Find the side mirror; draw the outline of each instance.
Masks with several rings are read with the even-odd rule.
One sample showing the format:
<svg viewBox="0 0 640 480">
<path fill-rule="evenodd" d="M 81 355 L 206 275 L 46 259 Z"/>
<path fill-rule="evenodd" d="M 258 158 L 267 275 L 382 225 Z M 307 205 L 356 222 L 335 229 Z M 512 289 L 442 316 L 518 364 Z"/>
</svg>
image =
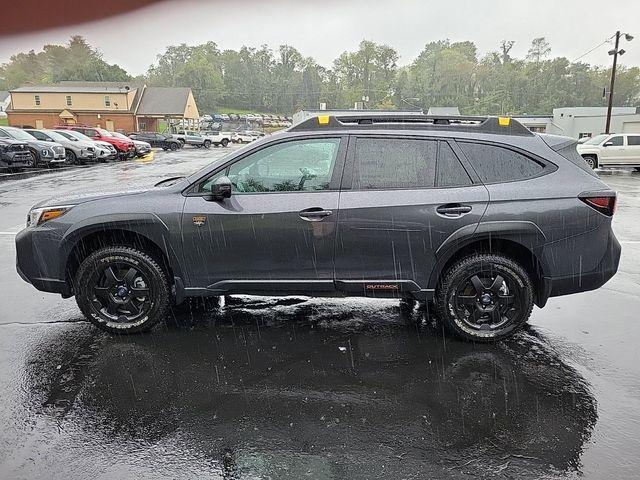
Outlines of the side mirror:
<svg viewBox="0 0 640 480">
<path fill-rule="evenodd" d="M 226 176 L 222 176 L 213 183 L 211 187 L 211 194 L 213 200 L 223 200 L 226 198 L 230 198 L 232 193 L 232 185 L 230 179 Z"/>
<path fill-rule="evenodd" d="M 613 142 L 609 141 L 608 141 L 604 143 L 603 146 L 604 147 L 606 147 L 613 146 Z"/>
</svg>

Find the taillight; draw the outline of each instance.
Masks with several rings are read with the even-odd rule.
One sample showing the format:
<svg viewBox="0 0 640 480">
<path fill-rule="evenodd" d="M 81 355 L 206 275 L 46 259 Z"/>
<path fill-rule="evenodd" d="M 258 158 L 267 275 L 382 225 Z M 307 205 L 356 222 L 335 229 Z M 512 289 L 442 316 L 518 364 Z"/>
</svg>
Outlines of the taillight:
<svg viewBox="0 0 640 480">
<path fill-rule="evenodd" d="M 596 210 L 608 216 L 612 216 L 615 212 L 616 206 L 616 194 L 612 195 L 601 196 L 591 195 L 587 195 L 579 197 L 582 201 Z"/>
</svg>

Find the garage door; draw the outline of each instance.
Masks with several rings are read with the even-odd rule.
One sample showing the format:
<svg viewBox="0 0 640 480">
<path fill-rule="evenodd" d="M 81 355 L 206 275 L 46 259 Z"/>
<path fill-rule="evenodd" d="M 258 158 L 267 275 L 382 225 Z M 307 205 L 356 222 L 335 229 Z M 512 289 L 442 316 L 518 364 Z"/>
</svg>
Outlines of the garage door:
<svg viewBox="0 0 640 480">
<path fill-rule="evenodd" d="M 623 124 L 622 133 L 640 133 L 640 122 L 624 122 Z"/>
</svg>

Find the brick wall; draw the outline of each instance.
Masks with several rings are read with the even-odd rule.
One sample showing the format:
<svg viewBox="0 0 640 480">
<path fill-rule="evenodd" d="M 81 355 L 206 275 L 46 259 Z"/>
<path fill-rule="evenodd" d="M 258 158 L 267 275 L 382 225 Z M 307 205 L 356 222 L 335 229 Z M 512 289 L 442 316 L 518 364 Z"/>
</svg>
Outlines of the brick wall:
<svg viewBox="0 0 640 480">
<path fill-rule="evenodd" d="M 122 130 L 128 133 L 135 130 L 135 122 L 133 114 L 102 114 L 100 119 L 97 114 L 83 113 L 76 114 L 76 123 L 85 125 L 98 126 L 106 129 L 108 121 L 112 121 L 114 130 Z M 36 127 L 38 120 L 42 121 L 43 128 L 51 128 L 57 125 L 64 123 L 60 118 L 58 113 L 46 112 L 39 112 L 35 113 L 27 112 L 11 112 L 7 112 L 9 125 L 21 127 L 24 126 Z"/>
</svg>

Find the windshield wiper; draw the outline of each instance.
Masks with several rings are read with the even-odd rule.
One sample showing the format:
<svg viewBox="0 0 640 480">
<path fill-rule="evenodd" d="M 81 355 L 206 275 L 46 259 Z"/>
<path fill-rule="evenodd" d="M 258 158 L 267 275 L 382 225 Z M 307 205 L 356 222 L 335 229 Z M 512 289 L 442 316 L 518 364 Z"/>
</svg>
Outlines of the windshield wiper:
<svg viewBox="0 0 640 480">
<path fill-rule="evenodd" d="M 186 178 L 183 176 L 177 176 L 175 177 L 171 177 L 160 181 L 154 185 L 155 187 L 160 186 L 166 183 L 182 179 L 182 178 Z"/>
</svg>

